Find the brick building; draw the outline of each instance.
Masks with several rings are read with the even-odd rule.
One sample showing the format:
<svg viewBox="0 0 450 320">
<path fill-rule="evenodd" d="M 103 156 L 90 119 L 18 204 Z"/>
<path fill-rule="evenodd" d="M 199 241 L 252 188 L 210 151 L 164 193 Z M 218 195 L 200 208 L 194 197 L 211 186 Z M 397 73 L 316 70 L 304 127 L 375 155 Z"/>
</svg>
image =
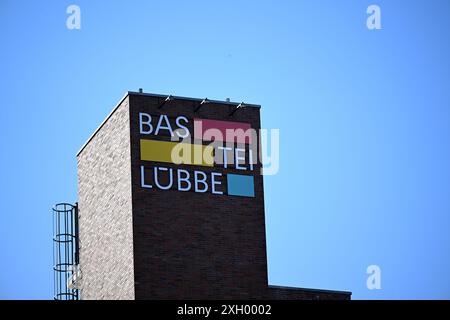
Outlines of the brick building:
<svg viewBox="0 0 450 320">
<path fill-rule="evenodd" d="M 263 176 L 259 174 L 261 165 L 259 161 L 244 170 L 235 165 L 220 164 L 215 150 L 213 162 L 195 161 L 179 164 L 171 163 L 164 155 L 174 144 L 170 139 L 177 134 L 184 137 L 186 132 L 193 133 L 196 121 L 202 122 L 203 126 L 231 127 L 260 129 L 260 106 L 247 104 L 243 107 L 233 102 L 208 100 L 128 92 L 77 154 L 78 176 L 80 267 L 82 274 L 82 299 L 350 299 L 351 293 L 345 292 L 272 286 L 268 286 L 264 207 Z M 249 148 L 241 154 L 246 160 L 251 156 Z M 234 140 L 233 145 L 237 148 L 245 143 Z M 236 159 L 231 152 L 228 158 Z"/>
</svg>

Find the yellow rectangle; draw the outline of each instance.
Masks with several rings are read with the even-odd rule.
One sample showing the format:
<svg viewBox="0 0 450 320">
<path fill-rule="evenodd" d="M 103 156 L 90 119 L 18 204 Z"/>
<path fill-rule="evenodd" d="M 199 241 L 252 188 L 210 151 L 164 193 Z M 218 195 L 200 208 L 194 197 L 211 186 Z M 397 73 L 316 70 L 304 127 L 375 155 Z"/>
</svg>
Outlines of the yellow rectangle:
<svg viewBox="0 0 450 320">
<path fill-rule="evenodd" d="M 213 146 L 207 146 L 199 144 L 193 144 L 180 142 L 158 141 L 156 140 L 140 139 L 140 159 L 146 161 L 163 162 L 167 163 L 195 165 L 213 167 L 214 163 Z"/>
</svg>

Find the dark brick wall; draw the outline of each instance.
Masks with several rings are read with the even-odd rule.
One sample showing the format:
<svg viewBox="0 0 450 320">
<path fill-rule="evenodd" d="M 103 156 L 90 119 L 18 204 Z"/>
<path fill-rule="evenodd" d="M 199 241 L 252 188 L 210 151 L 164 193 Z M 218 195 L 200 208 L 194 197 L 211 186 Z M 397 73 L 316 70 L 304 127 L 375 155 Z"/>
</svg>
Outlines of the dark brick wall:
<svg viewBox="0 0 450 320">
<path fill-rule="evenodd" d="M 139 112 L 146 112 L 154 115 L 165 114 L 172 118 L 182 114 L 192 121 L 193 117 L 248 122 L 255 128 L 260 128 L 259 108 L 253 107 L 244 108 L 229 116 L 233 106 L 222 104 L 206 104 L 197 113 L 193 113 L 199 101 L 177 100 L 168 103 L 161 109 L 157 109 L 163 98 L 140 95 L 130 95 L 131 145 L 133 205 L 134 247 L 136 290 L 136 299 L 186 298 L 191 299 L 214 298 L 248 298 L 261 297 L 267 285 L 267 277 L 263 185 L 263 180 L 259 172 L 259 165 L 252 171 L 243 171 L 234 169 L 212 168 L 189 166 L 172 166 L 181 168 L 220 172 L 253 174 L 255 178 L 255 198 L 211 194 L 209 193 L 182 192 L 175 190 L 141 189 L 140 184 L 140 164 L 152 166 L 156 163 L 140 162 L 139 138 L 148 138 L 170 141 L 169 137 L 143 136 L 139 134 Z"/>
<path fill-rule="evenodd" d="M 310 289 L 287 287 L 269 286 L 266 292 L 266 299 L 283 300 L 350 300 L 352 294 L 348 292 L 339 291 L 335 291 L 315 289 Z"/>
</svg>

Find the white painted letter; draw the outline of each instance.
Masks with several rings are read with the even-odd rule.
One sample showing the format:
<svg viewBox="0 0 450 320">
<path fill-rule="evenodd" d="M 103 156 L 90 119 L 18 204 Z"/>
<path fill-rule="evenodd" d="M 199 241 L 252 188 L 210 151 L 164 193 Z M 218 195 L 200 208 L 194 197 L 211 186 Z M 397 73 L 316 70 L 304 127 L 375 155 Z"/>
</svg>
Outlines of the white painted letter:
<svg viewBox="0 0 450 320">
<path fill-rule="evenodd" d="M 227 151 L 231 151 L 233 149 L 229 147 L 223 147 L 219 146 L 217 147 L 219 150 L 223 150 L 223 163 L 225 170 L 227 167 L 227 162 L 228 164 L 227 157 Z"/>
<path fill-rule="evenodd" d="M 249 158 L 250 170 L 251 170 L 255 169 L 253 167 L 254 164 L 253 163 L 253 150 L 251 149 L 249 149 Z"/>
<path fill-rule="evenodd" d="M 151 124 L 151 120 L 152 120 L 150 115 L 146 113 L 139 113 L 139 118 L 140 134 L 151 134 L 153 130 L 153 128 Z M 149 129 L 148 130 L 144 130 L 143 125 L 147 125 Z M 146 117 L 146 119 L 144 122 L 144 117 Z"/>
<path fill-rule="evenodd" d="M 161 115 L 160 117 L 155 131 L 155 135 L 157 135 L 159 134 L 159 130 L 164 129 L 169 131 L 171 136 L 173 136 L 173 132 L 167 116 L 168 115 Z M 166 124 L 165 126 L 162 126 L 162 121 L 164 120 Z"/>
<path fill-rule="evenodd" d="M 201 171 L 194 171 L 194 176 L 195 192 L 205 193 L 208 189 L 208 184 L 206 183 L 207 177 L 205 173 Z M 199 182 L 203 184 L 204 185 L 204 189 L 200 189 L 198 188 L 198 184 Z M 200 180 L 197 176 L 202 175 L 203 179 Z"/>
<path fill-rule="evenodd" d="M 235 165 L 236 169 L 242 170 L 246 170 L 248 168 L 241 166 L 239 164 L 242 159 L 244 164 L 245 162 L 245 149 L 237 148 L 235 150 Z M 239 152 L 243 152 L 244 154 L 244 156 L 243 157 L 239 156 Z"/>
<path fill-rule="evenodd" d="M 181 138 L 187 138 L 190 134 L 190 133 L 187 127 L 183 125 L 180 124 L 180 120 L 185 121 L 183 122 L 188 123 L 188 119 L 187 118 L 183 116 L 180 116 L 176 118 L 176 123 L 179 128 L 183 130 L 176 130 L 176 134 Z M 184 134 L 181 134 L 182 131 L 184 131 Z"/>
<path fill-rule="evenodd" d="M 162 189 L 163 190 L 167 190 L 171 188 L 173 183 L 173 177 L 172 172 L 173 174 L 173 170 L 171 167 L 170 169 L 163 167 L 155 167 L 154 170 L 154 182 L 158 188 Z M 169 170 L 169 184 L 166 186 L 161 186 L 158 180 L 158 170 L 162 171 L 166 171 Z"/>
<path fill-rule="evenodd" d="M 212 193 L 215 194 L 223 194 L 223 192 L 222 191 L 218 191 L 215 189 L 215 185 L 221 185 L 221 183 L 220 181 L 216 181 L 215 178 L 217 176 L 222 176 L 222 174 L 220 173 L 213 172 L 211 173 L 211 177 Z"/>
<path fill-rule="evenodd" d="M 141 187 L 144 188 L 152 188 L 152 185 L 148 184 L 145 183 L 145 170 L 144 166 L 141 166 Z"/>
<path fill-rule="evenodd" d="M 178 189 L 180 191 L 189 191 L 191 187 L 191 183 L 189 180 L 190 175 L 188 171 L 187 170 L 179 169 L 177 171 Z M 186 182 L 187 186 L 186 187 L 182 187 L 181 184 L 182 181 Z M 181 177 L 181 173 L 185 173 L 185 177 L 183 178 Z"/>
</svg>

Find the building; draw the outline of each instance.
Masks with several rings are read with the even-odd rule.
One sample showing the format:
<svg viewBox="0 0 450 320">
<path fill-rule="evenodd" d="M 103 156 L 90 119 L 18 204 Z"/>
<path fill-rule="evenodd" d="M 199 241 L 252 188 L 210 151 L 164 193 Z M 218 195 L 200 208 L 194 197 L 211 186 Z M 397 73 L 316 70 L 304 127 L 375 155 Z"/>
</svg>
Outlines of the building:
<svg viewBox="0 0 450 320">
<path fill-rule="evenodd" d="M 179 143 L 172 141 L 173 137 L 186 138 L 188 131 L 197 140 L 206 129 L 214 129 L 219 134 L 230 128 L 237 129 L 260 129 L 260 106 L 222 101 L 167 96 L 137 92 L 128 92 L 77 154 L 78 172 L 79 226 L 79 259 L 82 278 L 80 286 L 82 299 L 350 299 L 351 293 L 335 291 L 268 286 L 265 226 L 263 177 L 260 173 L 261 164 L 249 147 L 252 136 L 222 138 L 233 146 L 229 149 L 209 150 L 208 140 L 196 145 L 184 141 L 182 157 L 192 153 L 182 164 L 175 164 L 168 154 Z M 227 158 L 236 160 L 233 164 L 220 163 Z M 200 150 L 204 156 L 196 160 L 194 153 Z"/>
</svg>

